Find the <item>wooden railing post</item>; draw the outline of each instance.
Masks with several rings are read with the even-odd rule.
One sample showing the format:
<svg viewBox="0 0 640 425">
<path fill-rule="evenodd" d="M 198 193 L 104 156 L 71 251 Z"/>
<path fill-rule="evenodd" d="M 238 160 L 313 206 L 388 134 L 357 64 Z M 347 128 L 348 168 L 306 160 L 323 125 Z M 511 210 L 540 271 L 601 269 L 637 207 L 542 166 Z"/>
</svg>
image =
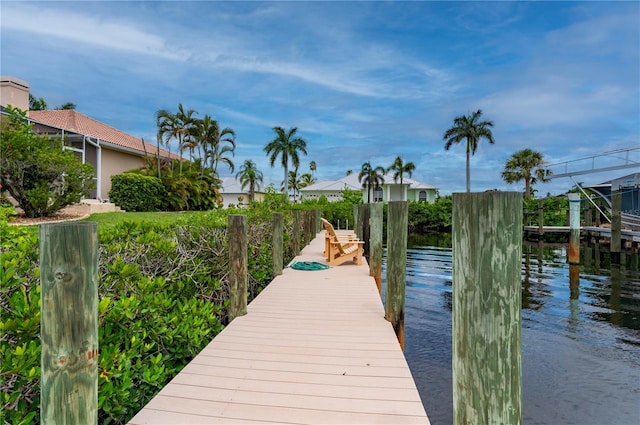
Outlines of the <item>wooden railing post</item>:
<svg viewBox="0 0 640 425">
<path fill-rule="evenodd" d="M 388 205 L 387 232 L 387 283 L 385 303 L 385 316 L 386 320 L 390 321 L 394 329 L 401 347 L 404 351 L 404 318 L 406 263 L 407 247 L 408 217 L 408 203 L 405 201 L 390 201 Z"/>
<path fill-rule="evenodd" d="M 305 246 L 309 245 L 309 243 L 313 240 L 314 236 L 315 220 L 315 213 L 311 210 L 305 210 L 305 216 L 306 220 L 305 221 Z"/>
<path fill-rule="evenodd" d="M 229 215 L 228 230 L 229 258 L 230 269 L 229 278 L 229 288 L 230 286 L 228 319 L 230 323 L 234 318 L 247 314 L 248 280 L 248 228 L 246 215 L 235 215 Z"/>
<path fill-rule="evenodd" d="M 611 229 L 610 248 L 611 260 L 611 264 L 619 265 L 621 263 L 620 259 L 621 243 L 621 229 L 622 225 L 621 220 L 622 195 L 620 190 L 612 190 L 612 206 Z"/>
<path fill-rule="evenodd" d="M 538 203 L 538 234 L 540 237 L 544 235 L 544 200 L 539 198 Z"/>
<path fill-rule="evenodd" d="M 284 228 L 283 217 L 283 213 L 277 212 L 273 214 L 273 231 L 272 244 L 273 266 L 273 271 L 275 276 L 281 275 L 283 268 L 283 232 Z"/>
<path fill-rule="evenodd" d="M 368 260 L 370 269 L 370 275 L 374 277 L 380 294 L 382 293 L 382 280 L 381 276 L 382 272 L 383 242 L 383 207 L 382 203 L 376 203 L 371 205 L 370 214 L 370 255 Z"/>
<path fill-rule="evenodd" d="M 359 206 L 358 221 L 358 228 L 362 234 L 358 235 L 360 240 L 364 241 L 363 250 L 364 248 L 364 255 L 368 260 L 369 254 L 370 223 L 369 221 L 370 217 L 370 209 L 372 204 L 362 204 Z"/>
<path fill-rule="evenodd" d="M 316 234 L 321 231 L 322 227 L 321 216 L 322 211 L 319 209 L 315 209 L 314 211 L 315 227 L 314 238 Z"/>
<path fill-rule="evenodd" d="M 454 424 L 508 424 L 517 425 L 522 423 L 521 308 L 522 193 L 508 192 L 486 192 L 482 193 L 454 193 L 452 225 L 453 263 L 453 348 L 452 354 L 454 414 Z"/>
<path fill-rule="evenodd" d="M 580 263 L 580 200 L 581 198 L 579 193 L 568 193 L 570 212 L 570 224 L 569 247 L 569 252 L 568 259 L 569 264 L 573 264 L 576 265 Z"/>
<path fill-rule="evenodd" d="M 292 245 L 293 255 L 296 256 L 300 253 L 300 249 L 301 229 L 302 225 L 301 220 L 301 212 L 298 210 L 293 210 L 293 218 Z"/>
<path fill-rule="evenodd" d="M 97 224 L 90 222 L 41 225 L 39 229 L 40 249 L 41 315 L 41 398 L 40 407 L 42 424 L 98 424 L 98 418 L 98 249 Z"/>
</svg>

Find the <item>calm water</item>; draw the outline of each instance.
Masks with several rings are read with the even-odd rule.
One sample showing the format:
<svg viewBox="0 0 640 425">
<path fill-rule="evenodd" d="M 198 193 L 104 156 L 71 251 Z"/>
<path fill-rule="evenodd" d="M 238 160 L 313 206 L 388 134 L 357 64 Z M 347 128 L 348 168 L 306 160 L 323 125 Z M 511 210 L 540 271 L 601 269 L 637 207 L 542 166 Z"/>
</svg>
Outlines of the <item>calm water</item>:
<svg viewBox="0 0 640 425">
<path fill-rule="evenodd" d="M 593 257 L 584 261 L 580 268 L 579 285 L 570 285 L 565 248 L 524 245 L 523 250 L 523 309 L 522 313 L 523 373 L 523 402 L 524 422 L 528 424 L 633 425 L 640 424 L 640 276 L 636 258 L 620 270 L 610 268 L 605 257 L 597 262 Z M 452 261 L 449 235 L 431 235 L 410 241 L 407 259 L 407 279 L 405 325 L 405 353 L 432 425 L 452 424 L 451 330 L 452 322 Z M 592 257 L 595 251 L 583 248 L 582 252 Z"/>
</svg>

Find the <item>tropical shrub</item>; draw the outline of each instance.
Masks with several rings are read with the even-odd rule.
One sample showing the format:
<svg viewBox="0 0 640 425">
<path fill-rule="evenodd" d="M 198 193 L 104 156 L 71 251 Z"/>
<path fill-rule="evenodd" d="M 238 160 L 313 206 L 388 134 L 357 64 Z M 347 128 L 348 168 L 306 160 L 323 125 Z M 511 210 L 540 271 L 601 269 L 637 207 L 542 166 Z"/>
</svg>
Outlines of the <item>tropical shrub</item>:
<svg viewBox="0 0 640 425">
<path fill-rule="evenodd" d="M 99 424 L 124 424 L 198 353 L 222 328 L 227 321 L 228 291 L 228 252 L 226 232 L 227 210 L 217 210 L 185 219 L 156 223 L 127 221 L 99 230 Z M 7 226 L 6 221 L 0 221 L 3 236 L 0 240 L 0 333 L 0 385 L 2 396 L 0 407 L 5 423 L 18 424 L 39 423 L 40 342 L 39 338 L 40 320 L 39 250 L 36 228 Z M 249 214 L 249 296 L 251 301 L 273 278 L 271 247 L 272 236 L 271 215 L 265 221 L 266 210 L 255 215 Z M 292 218 L 285 210 L 285 264 L 293 258 L 288 235 L 292 234 Z"/>
<path fill-rule="evenodd" d="M 554 197 L 547 197 L 543 198 L 543 222 L 545 226 L 564 226 L 568 225 L 568 218 L 569 202 L 567 196 L 558 196 Z M 538 226 L 538 199 L 525 199 L 522 201 L 524 202 L 523 207 L 525 215 L 525 225 Z"/>
<path fill-rule="evenodd" d="M 27 217 L 42 217 L 51 215 L 68 205 L 79 202 L 81 198 L 88 195 L 89 191 L 96 184 L 93 180 L 93 167 L 89 164 L 83 164 L 72 151 L 64 149 L 63 140 L 36 134 L 27 120 L 23 112 L 9 106 L 7 110 L 9 114 L 7 118 L 2 120 L 0 143 L 0 183 L 18 203 Z"/>
<path fill-rule="evenodd" d="M 109 200 L 126 211 L 137 211 L 141 212 L 154 211 L 158 211 L 162 205 L 166 192 L 160 178 L 130 173 L 124 173 L 111 176 L 111 188 L 109 192 Z"/>
</svg>

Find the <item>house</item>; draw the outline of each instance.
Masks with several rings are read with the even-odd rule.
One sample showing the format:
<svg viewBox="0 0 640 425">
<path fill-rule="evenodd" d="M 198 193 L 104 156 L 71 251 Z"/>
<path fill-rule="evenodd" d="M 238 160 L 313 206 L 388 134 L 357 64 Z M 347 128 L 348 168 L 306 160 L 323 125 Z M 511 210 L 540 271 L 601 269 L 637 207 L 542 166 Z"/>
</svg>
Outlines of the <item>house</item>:
<svg viewBox="0 0 640 425">
<path fill-rule="evenodd" d="M 402 184 L 395 182 L 390 174 L 385 174 L 383 185 L 372 192 L 372 202 L 385 202 L 397 200 L 403 200 L 433 203 L 436 199 L 438 191 L 437 187 L 410 178 L 404 177 Z M 342 198 L 341 192 L 345 189 L 353 190 L 361 192 L 366 203 L 367 200 L 367 190 L 358 179 L 358 175 L 353 173 L 336 180 L 330 180 L 320 181 L 304 188 L 300 189 L 302 195 L 302 199 L 318 199 L 323 195 L 331 202 L 340 201 Z"/>
<path fill-rule="evenodd" d="M 220 193 L 223 199 L 223 206 L 228 207 L 232 205 L 236 206 L 249 205 L 249 192 L 247 186 L 243 189 L 241 184 L 235 177 L 221 177 Z M 264 198 L 264 192 L 259 191 L 257 187 L 254 193 L 254 201 L 262 201 Z"/>
<path fill-rule="evenodd" d="M 112 127 L 74 110 L 45 110 L 43 111 L 28 111 L 27 115 L 35 131 L 55 137 L 61 136 L 67 141 L 69 148 L 74 151 L 83 162 L 91 164 L 95 169 L 96 187 L 88 198 L 106 201 L 111 187 L 111 176 L 136 168 L 143 167 L 145 157 L 154 156 L 158 153 L 157 146 Z M 14 77 L 2 77 L 0 79 L 0 102 L 2 106 L 12 105 L 24 110 L 28 110 L 29 100 L 29 84 Z M 178 159 L 179 155 L 171 154 L 164 149 L 159 149 L 160 158 L 170 158 Z"/>
</svg>

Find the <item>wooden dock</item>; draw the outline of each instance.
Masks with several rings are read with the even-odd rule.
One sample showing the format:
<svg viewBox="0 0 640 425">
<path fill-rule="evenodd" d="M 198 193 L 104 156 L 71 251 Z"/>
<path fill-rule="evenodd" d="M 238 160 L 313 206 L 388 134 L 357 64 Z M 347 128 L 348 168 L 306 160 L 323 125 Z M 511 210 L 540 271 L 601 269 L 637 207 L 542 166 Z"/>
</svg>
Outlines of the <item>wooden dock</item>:
<svg viewBox="0 0 640 425">
<path fill-rule="evenodd" d="M 611 229 L 608 227 L 586 226 L 581 226 L 580 229 L 582 234 L 587 235 L 593 235 L 607 238 L 611 238 Z M 627 229 L 621 229 L 621 238 L 623 241 L 640 242 L 640 231 L 636 231 Z M 569 234 L 570 230 L 570 226 L 543 226 L 543 233 L 564 233 Z M 533 235 L 537 235 L 539 230 L 538 226 L 524 226 L 524 231 L 529 234 Z"/>
<path fill-rule="evenodd" d="M 135 425 L 148 424 L 248 424 L 256 423 L 307 424 L 430 424 L 413 379 L 392 327 L 384 318 L 384 309 L 374 280 L 365 261 L 363 267 L 348 263 L 322 271 L 302 271 L 286 268 L 248 307 L 248 314 L 236 318 L 128 423 Z M 294 261 L 323 261 L 324 232 L 320 232 Z"/>
</svg>

